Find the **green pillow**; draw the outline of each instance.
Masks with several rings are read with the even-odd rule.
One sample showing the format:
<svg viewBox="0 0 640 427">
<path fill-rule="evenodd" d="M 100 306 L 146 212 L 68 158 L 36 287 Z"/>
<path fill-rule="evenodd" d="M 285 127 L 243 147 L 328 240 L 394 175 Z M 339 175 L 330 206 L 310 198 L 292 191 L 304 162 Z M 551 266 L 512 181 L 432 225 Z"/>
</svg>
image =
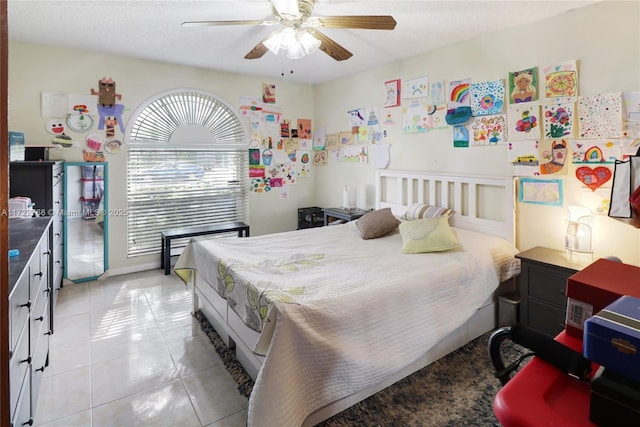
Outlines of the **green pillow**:
<svg viewBox="0 0 640 427">
<path fill-rule="evenodd" d="M 458 240 L 451 230 L 448 221 L 447 215 L 431 218 L 426 218 L 410 221 L 402 222 L 399 226 L 399 231 L 403 241 L 402 253 L 420 253 L 446 251 L 455 248 L 458 244 Z"/>
</svg>

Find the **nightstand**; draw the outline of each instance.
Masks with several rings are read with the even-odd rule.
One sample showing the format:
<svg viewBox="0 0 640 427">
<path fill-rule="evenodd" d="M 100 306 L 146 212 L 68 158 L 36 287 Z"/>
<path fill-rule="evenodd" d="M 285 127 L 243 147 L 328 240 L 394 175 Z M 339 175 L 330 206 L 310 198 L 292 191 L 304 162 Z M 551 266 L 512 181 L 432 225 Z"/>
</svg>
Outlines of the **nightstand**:
<svg viewBox="0 0 640 427">
<path fill-rule="evenodd" d="M 324 225 L 329 225 L 337 221 L 340 223 L 348 222 L 359 218 L 371 210 L 366 210 L 354 208 L 353 209 L 335 208 L 323 208 L 324 216 Z"/>
<path fill-rule="evenodd" d="M 535 247 L 515 255 L 521 260 L 521 271 L 519 280 L 520 292 L 520 323 L 526 326 L 549 336 L 554 337 L 564 329 L 567 298 L 566 293 L 567 278 L 591 263 L 591 259 L 586 259 L 581 255 L 573 255 L 563 250 L 558 250 L 542 247 Z"/>
</svg>

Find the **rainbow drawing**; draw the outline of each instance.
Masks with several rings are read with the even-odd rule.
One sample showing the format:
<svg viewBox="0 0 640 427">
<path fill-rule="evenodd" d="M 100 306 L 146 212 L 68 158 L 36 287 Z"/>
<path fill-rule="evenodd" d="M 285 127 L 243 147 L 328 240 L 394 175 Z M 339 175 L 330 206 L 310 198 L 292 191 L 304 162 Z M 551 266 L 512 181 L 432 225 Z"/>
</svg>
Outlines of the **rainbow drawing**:
<svg viewBox="0 0 640 427">
<path fill-rule="evenodd" d="M 586 162 L 598 162 L 603 161 L 603 155 L 602 151 L 599 147 L 595 146 L 593 146 L 588 149 L 587 149 L 585 153 L 584 160 Z"/>
<path fill-rule="evenodd" d="M 469 95 L 470 89 L 470 83 L 462 83 L 452 88 L 450 95 L 450 100 L 462 104 L 468 104 Z"/>
</svg>

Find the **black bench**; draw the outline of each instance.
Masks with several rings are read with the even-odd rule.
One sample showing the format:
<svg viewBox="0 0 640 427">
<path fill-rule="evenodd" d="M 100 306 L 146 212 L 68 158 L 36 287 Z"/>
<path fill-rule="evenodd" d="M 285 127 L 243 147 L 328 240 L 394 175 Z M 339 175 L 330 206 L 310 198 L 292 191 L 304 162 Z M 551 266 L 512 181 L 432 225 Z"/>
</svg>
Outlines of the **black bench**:
<svg viewBox="0 0 640 427">
<path fill-rule="evenodd" d="M 239 237 L 249 237 L 249 225 L 242 222 L 235 222 L 198 226 L 178 228 L 165 230 L 161 232 L 162 241 L 161 252 L 161 266 L 164 270 L 165 276 L 170 274 L 171 241 L 174 239 L 199 236 L 203 235 L 216 234 L 237 231 Z"/>
</svg>

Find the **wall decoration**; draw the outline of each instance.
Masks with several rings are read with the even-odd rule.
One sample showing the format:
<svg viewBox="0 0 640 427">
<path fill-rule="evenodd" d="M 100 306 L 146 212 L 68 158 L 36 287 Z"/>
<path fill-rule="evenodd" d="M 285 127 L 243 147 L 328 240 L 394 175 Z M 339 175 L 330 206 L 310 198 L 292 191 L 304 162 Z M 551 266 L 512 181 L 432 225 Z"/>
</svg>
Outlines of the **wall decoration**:
<svg viewBox="0 0 640 427">
<path fill-rule="evenodd" d="M 578 99 L 578 138 L 584 139 L 597 138 L 606 138 L 622 136 L 622 92 L 616 92 L 614 93 L 606 93 L 593 96 L 580 96 Z"/>
<path fill-rule="evenodd" d="M 262 164 L 265 166 L 269 166 L 272 164 L 273 156 L 273 151 L 270 149 L 266 149 L 262 151 Z"/>
<path fill-rule="evenodd" d="M 110 108 L 116 106 L 116 100 L 121 100 L 122 96 L 121 94 L 116 93 L 116 83 L 110 78 L 103 77 L 98 83 L 98 90 L 91 88 L 91 95 L 98 95 L 98 105 L 104 107 Z"/>
<path fill-rule="evenodd" d="M 240 105 L 239 110 L 241 117 L 247 117 L 258 120 L 262 120 L 262 104 L 259 98 L 255 97 L 247 96 L 241 96 L 239 102 Z"/>
<path fill-rule="evenodd" d="M 316 166 L 325 166 L 328 162 L 328 158 L 327 151 L 323 150 L 324 151 L 317 151 L 313 153 L 313 165 Z"/>
<path fill-rule="evenodd" d="M 567 165 L 567 159 L 570 147 L 567 141 L 563 139 L 559 139 L 557 140 L 543 140 L 539 141 L 538 149 L 540 165 L 540 172 L 542 175 L 557 174 L 566 174 L 568 168 Z"/>
<path fill-rule="evenodd" d="M 285 138 L 284 141 L 284 150 L 287 151 L 292 151 L 296 150 L 300 148 L 298 138 Z"/>
<path fill-rule="evenodd" d="M 425 76 L 404 81 L 404 87 L 402 92 L 402 96 L 406 99 L 427 97 L 429 94 L 429 82 L 428 77 Z"/>
<path fill-rule="evenodd" d="M 575 103 L 564 103 L 562 104 L 547 104 L 542 106 L 543 138 L 549 139 L 562 138 L 573 138 L 575 135 Z"/>
<path fill-rule="evenodd" d="M 603 139 L 599 140 L 573 140 L 571 144 L 572 152 L 572 160 L 574 164 L 589 163 L 591 164 L 596 163 L 608 163 L 613 164 L 617 159 L 621 158 L 620 144 L 616 141 L 609 139 Z"/>
<path fill-rule="evenodd" d="M 429 123 L 429 128 L 434 130 L 437 129 L 445 129 L 449 126 L 446 121 L 446 117 L 447 111 L 446 104 L 442 103 L 440 104 L 433 104 L 437 106 L 436 107 L 434 112 L 429 115 L 430 122 Z"/>
<path fill-rule="evenodd" d="M 355 138 L 354 134 L 349 131 L 341 131 L 339 134 L 339 138 L 340 146 L 342 147 L 346 145 L 354 145 L 355 143 Z"/>
<path fill-rule="evenodd" d="M 457 125 L 453 127 L 453 146 L 458 148 L 465 147 L 469 147 L 469 134 L 467 128 L 463 125 Z"/>
<path fill-rule="evenodd" d="M 365 113 L 364 108 L 355 108 L 355 109 L 348 111 L 349 121 L 349 127 L 353 128 L 357 128 L 364 125 L 366 122 L 365 117 Z"/>
<path fill-rule="evenodd" d="M 507 132 L 509 141 L 522 141 L 536 139 L 540 138 L 539 116 L 540 106 L 536 103 L 525 103 L 523 104 L 515 104 L 509 105 L 507 118 L 508 124 Z"/>
<path fill-rule="evenodd" d="M 291 134 L 290 133 L 290 121 L 288 120 L 282 120 L 280 123 L 280 136 L 283 138 L 289 138 Z"/>
<path fill-rule="evenodd" d="M 69 93 L 66 98 L 67 104 L 67 114 L 95 114 L 96 110 L 96 107 L 99 103 L 99 97 L 95 95 L 79 94 L 75 94 Z"/>
<path fill-rule="evenodd" d="M 472 111 L 472 116 L 476 116 L 495 115 L 503 112 L 505 91 L 504 80 L 495 80 L 491 81 L 478 83 L 471 83 L 469 91 L 470 93 L 470 104 Z"/>
<path fill-rule="evenodd" d="M 558 179 L 548 180 L 543 180 L 531 178 L 521 178 L 519 181 L 519 201 L 522 203 L 529 203 L 542 205 L 563 207 L 563 189 L 562 180 Z"/>
<path fill-rule="evenodd" d="M 396 124 L 393 115 L 389 112 L 385 114 L 384 121 L 384 125 L 388 126 L 392 126 Z"/>
<path fill-rule="evenodd" d="M 369 147 L 369 155 L 371 158 L 371 163 L 373 167 L 379 169 L 383 169 L 387 167 L 389 163 L 390 159 L 390 144 L 375 144 Z"/>
<path fill-rule="evenodd" d="M 85 138 L 87 146 L 90 150 L 95 151 L 101 151 L 104 142 L 103 135 L 97 132 L 94 132 L 90 134 Z"/>
<path fill-rule="evenodd" d="M 262 121 L 269 123 L 275 123 L 279 124 L 282 120 L 283 116 L 281 109 L 277 107 L 272 104 L 265 104 L 262 109 Z"/>
<path fill-rule="evenodd" d="M 341 147 L 340 154 L 340 161 L 354 163 L 367 163 L 368 159 L 368 149 L 366 145 L 346 145 Z"/>
<path fill-rule="evenodd" d="M 578 74 L 576 61 L 572 60 L 556 65 L 541 67 L 541 82 L 544 88 L 542 102 L 544 103 L 575 102 L 578 95 Z"/>
<path fill-rule="evenodd" d="M 624 119 L 628 121 L 640 121 L 640 91 L 633 91 L 629 92 L 623 92 Z"/>
<path fill-rule="evenodd" d="M 263 86 L 262 102 L 268 104 L 272 104 L 276 103 L 276 86 L 275 84 L 263 83 L 262 88 Z"/>
<path fill-rule="evenodd" d="M 249 177 L 253 178 L 260 177 L 265 177 L 265 169 L 264 165 L 250 165 L 249 168 Z"/>
<path fill-rule="evenodd" d="M 297 120 L 298 138 L 306 140 L 311 140 L 313 136 L 312 133 L 311 119 L 299 119 Z"/>
<path fill-rule="evenodd" d="M 507 120 L 506 115 L 494 115 L 496 116 L 484 117 L 476 117 L 470 126 L 471 132 L 471 139 L 472 145 L 490 145 L 505 144 L 507 140 L 506 127 L 507 129 Z"/>
<path fill-rule="evenodd" d="M 423 105 L 417 100 L 412 100 L 409 106 L 402 107 L 402 115 L 403 129 L 404 133 L 423 133 L 429 131 L 429 123 L 427 107 Z"/>
<path fill-rule="evenodd" d="M 432 81 L 429 85 L 429 98 L 431 104 L 440 106 L 441 105 L 446 104 L 445 95 L 445 90 L 444 81 Z"/>
<path fill-rule="evenodd" d="M 527 140 L 529 141 L 509 142 L 507 144 L 507 160 L 514 166 L 514 176 L 540 176 L 539 165 L 539 154 L 538 152 L 539 140 Z"/>
<path fill-rule="evenodd" d="M 88 114 L 72 114 L 67 114 L 67 125 L 69 129 L 75 132 L 83 133 L 88 131 L 92 129 L 94 125 L 94 120 L 92 116 Z"/>
<path fill-rule="evenodd" d="M 104 162 L 105 160 L 104 153 L 101 151 L 93 151 L 85 149 L 82 150 L 83 156 L 83 161 L 88 162 Z"/>
<path fill-rule="evenodd" d="M 592 191 L 594 191 L 610 181 L 612 177 L 612 171 L 608 167 L 604 166 L 593 167 L 587 166 L 582 166 L 577 168 L 575 172 L 577 179 Z"/>
<path fill-rule="evenodd" d="M 445 118 L 446 122 L 450 125 L 462 124 L 467 122 L 471 116 L 470 97 L 470 79 L 461 79 L 463 80 L 451 81 L 449 84 L 449 90 L 447 100 L 447 112 Z"/>
<path fill-rule="evenodd" d="M 260 150 L 255 148 L 250 148 L 249 151 L 249 165 L 251 166 L 255 165 L 259 165 L 261 161 L 261 157 Z"/>
<path fill-rule="evenodd" d="M 325 150 L 326 139 L 325 136 L 326 133 L 325 128 L 320 128 L 315 132 L 313 140 L 313 150 Z"/>
<path fill-rule="evenodd" d="M 104 151 L 105 151 L 110 154 L 117 154 L 122 150 L 123 142 L 117 139 L 110 139 L 105 141 L 104 146 Z"/>
<path fill-rule="evenodd" d="M 67 103 L 67 93 L 41 92 L 41 117 L 65 117 L 68 112 Z"/>
<path fill-rule="evenodd" d="M 64 133 L 65 131 L 65 120 L 61 119 L 51 119 L 46 122 L 45 126 L 45 130 L 49 133 L 55 135 L 60 135 Z"/>
<path fill-rule="evenodd" d="M 51 143 L 60 149 L 68 149 L 76 145 L 72 138 L 64 133 L 63 133 L 53 137 Z"/>
<path fill-rule="evenodd" d="M 384 90 L 383 107 L 387 108 L 390 107 L 395 107 L 400 105 L 400 101 L 401 91 L 400 86 L 401 82 L 400 78 L 395 80 L 391 80 L 384 83 Z"/>
<path fill-rule="evenodd" d="M 256 193 L 270 192 L 271 190 L 270 179 L 263 177 L 261 178 L 255 178 L 251 179 L 250 187 L 251 191 L 255 192 Z"/>
<path fill-rule="evenodd" d="M 124 121 L 122 118 L 122 114 L 124 111 L 124 104 L 116 104 L 112 106 L 106 106 L 98 105 L 99 120 L 98 127 L 99 130 L 103 130 L 105 126 L 105 121 L 109 120 L 112 124 L 114 120 L 118 125 L 121 133 L 125 133 L 124 125 Z"/>
<path fill-rule="evenodd" d="M 538 93 L 537 89 L 538 85 L 538 68 L 536 67 L 513 72 L 509 72 L 509 102 L 513 104 L 529 102 L 533 102 L 538 100 Z"/>
<path fill-rule="evenodd" d="M 328 150 L 337 150 L 340 148 L 339 135 L 334 133 L 335 134 L 330 134 L 326 135 L 325 140 L 325 149 Z"/>
</svg>

